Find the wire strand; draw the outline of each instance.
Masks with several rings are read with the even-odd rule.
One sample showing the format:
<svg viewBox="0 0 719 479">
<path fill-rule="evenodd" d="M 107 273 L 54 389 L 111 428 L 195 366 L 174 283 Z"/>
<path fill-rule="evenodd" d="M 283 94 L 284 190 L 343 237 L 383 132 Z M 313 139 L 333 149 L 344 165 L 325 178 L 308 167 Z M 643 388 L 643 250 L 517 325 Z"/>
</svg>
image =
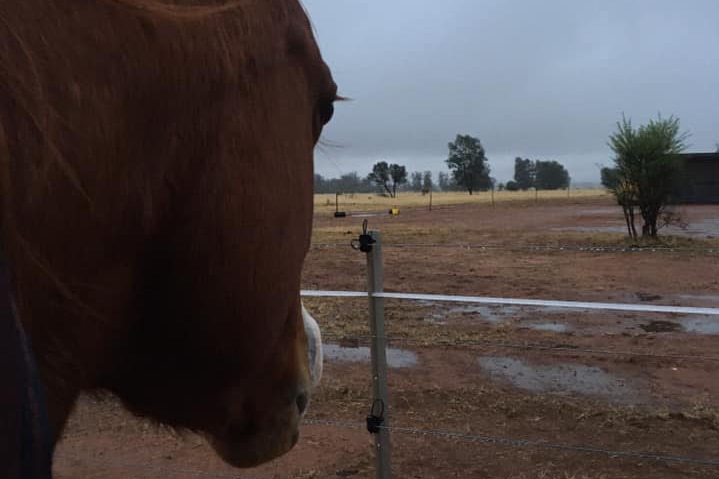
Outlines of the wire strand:
<svg viewBox="0 0 719 479">
<path fill-rule="evenodd" d="M 541 448 L 606 455 L 616 457 L 625 457 L 668 462 L 677 462 L 705 466 L 719 466 L 719 460 L 686 457 L 642 452 L 610 450 L 598 447 L 581 445 L 574 445 L 538 440 L 531 440 L 508 438 L 443 431 L 391 426 L 377 426 L 381 429 L 408 434 L 437 437 L 478 442 L 498 444 L 512 447 L 533 448 Z M 362 429 L 366 426 L 362 423 L 317 419 L 305 419 L 304 423 L 332 426 L 358 428 Z"/>
<path fill-rule="evenodd" d="M 242 475 L 237 473 L 227 473 L 216 471 L 205 471 L 190 469 L 167 467 L 149 463 L 135 463 L 115 461 L 107 461 L 103 460 L 72 456 L 61 455 L 55 459 L 56 464 L 60 460 L 72 461 L 82 463 L 91 463 L 100 467 L 108 469 L 110 468 L 117 469 L 142 469 L 158 471 L 163 473 L 180 474 L 198 477 L 205 477 L 221 479 L 256 479 L 251 477 Z"/>
<path fill-rule="evenodd" d="M 710 254 L 719 254 L 719 248 L 697 248 L 656 246 L 652 247 L 584 245 L 564 245 L 518 244 L 514 245 L 492 244 L 457 243 L 383 243 L 383 247 L 388 248 L 437 248 L 452 249 L 481 250 L 536 251 L 563 251 L 605 253 L 643 253 L 662 252 Z M 344 242 L 325 242 L 323 243 L 314 243 L 310 246 L 314 249 L 344 247 L 349 245 Z"/>
</svg>

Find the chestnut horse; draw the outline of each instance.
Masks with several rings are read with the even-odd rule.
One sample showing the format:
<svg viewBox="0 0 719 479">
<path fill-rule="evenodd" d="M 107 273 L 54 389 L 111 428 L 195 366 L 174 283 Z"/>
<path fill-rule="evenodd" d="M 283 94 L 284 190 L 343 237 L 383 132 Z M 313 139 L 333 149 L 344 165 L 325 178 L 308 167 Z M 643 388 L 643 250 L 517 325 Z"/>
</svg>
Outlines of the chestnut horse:
<svg viewBox="0 0 719 479">
<path fill-rule="evenodd" d="M 84 391 L 107 390 L 116 394 L 130 411 L 164 424 L 204 434 L 222 459 L 238 467 L 252 466 L 286 453 L 295 444 L 311 386 L 319 379 L 322 357 L 318 326 L 300 303 L 300 273 L 310 240 L 313 206 L 313 148 L 331 115 L 337 88 L 316 44 L 309 21 L 298 0 L 204 0 L 99 0 L 0 0 L 0 185 L 2 248 L 12 282 L 9 301 L 16 305 L 16 315 L 0 313 L 3 329 L 16 332 L 2 338 L 26 364 L 13 383 L 0 370 L 3 396 L 17 398 L 18 387 L 36 404 L 45 394 L 48 450 L 53 448 L 78 396 Z M 0 430 L 5 439 L 27 435 L 27 420 L 22 431 L 13 430 L 13 406 L 24 402 L 0 398 L 4 410 Z M 13 458 L 3 458 L 12 447 L 0 448 L 0 473 L 5 477 L 28 477 L 2 474 Z"/>
</svg>

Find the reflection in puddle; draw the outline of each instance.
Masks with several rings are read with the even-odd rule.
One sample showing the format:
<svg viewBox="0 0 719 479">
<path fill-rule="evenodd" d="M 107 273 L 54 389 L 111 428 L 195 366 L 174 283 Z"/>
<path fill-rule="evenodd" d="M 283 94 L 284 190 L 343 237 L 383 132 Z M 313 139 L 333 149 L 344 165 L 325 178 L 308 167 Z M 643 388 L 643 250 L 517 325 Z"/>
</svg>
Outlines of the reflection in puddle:
<svg viewBox="0 0 719 479">
<path fill-rule="evenodd" d="M 570 328 L 566 324 L 556 323 L 542 323 L 540 324 L 535 324 L 527 326 L 531 329 L 542 331 L 559 332 L 557 333 L 567 332 Z"/>
<path fill-rule="evenodd" d="M 573 226 L 571 227 L 554 227 L 549 229 L 552 231 L 559 231 L 582 232 L 593 232 L 616 233 L 622 233 L 626 232 L 626 227 L 622 226 L 596 226 L 592 227 L 584 226 Z"/>
<path fill-rule="evenodd" d="M 617 399 L 627 399 L 634 394 L 632 390 L 623 380 L 605 372 L 601 368 L 574 364 L 562 364 L 550 366 L 533 366 L 515 358 L 503 357 L 482 357 L 477 359 L 481 367 L 488 371 L 494 377 L 509 381 L 514 386 L 523 389 L 536 392 L 572 392 L 582 394 L 610 397 Z"/>
<path fill-rule="evenodd" d="M 430 315 L 424 318 L 425 321 L 430 323 L 437 324 L 446 324 L 446 316 L 443 311 L 439 312 L 433 311 Z M 433 310 L 439 305 L 434 301 L 425 300 L 417 301 L 417 304 L 427 308 L 433 308 Z"/>
<path fill-rule="evenodd" d="M 710 294 L 706 295 L 696 294 L 682 294 L 677 296 L 681 299 L 698 300 L 704 301 L 715 302 L 719 303 L 719 295 L 714 295 Z"/>
<path fill-rule="evenodd" d="M 515 319 L 522 321 L 530 319 L 544 319 L 548 316 L 559 314 L 564 314 L 568 311 L 588 311 L 583 308 L 544 307 L 522 306 L 473 305 L 446 307 L 440 303 L 427 301 L 422 305 L 436 308 L 440 310 L 431 315 L 427 320 L 431 322 L 442 323 L 446 321 L 448 315 L 459 315 L 472 317 L 476 316 L 476 319 L 489 323 L 496 324 Z M 561 324 L 547 323 L 549 324 L 532 325 L 526 326 L 532 329 L 560 332 L 564 332 L 570 329 L 567 325 Z"/>
<path fill-rule="evenodd" d="M 710 218 L 697 222 L 690 222 L 686 230 L 687 233 L 698 235 L 703 235 L 712 237 L 719 236 L 719 219 L 714 218 Z M 670 227 L 673 233 L 682 231 L 682 230 L 674 227 Z"/>
<path fill-rule="evenodd" d="M 719 335 L 719 316 L 693 316 L 671 321 L 647 319 L 645 324 L 639 323 L 643 318 L 635 313 L 625 314 L 603 313 L 579 307 L 575 308 L 523 306 L 469 305 L 450 306 L 441 302 L 429 301 L 420 301 L 421 306 L 432 308 L 432 312 L 423 318 L 426 322 L 437 324 L 446 324 L 461 317 L 469 320 L 497 325 L 502 324 L 509 324 L 534 330 L 558 333 L 565 333 L 573 331 L 586 332 L 598 332 L 604 334 L 618 334 L 626 331 L 639 329 L 649 333 L 687 333 Z M 719 299 L 719 295 L 696 295 L 687 294 L 675 296 L 683 299 L 710 302 L 709 306 L 713 307 Z M 655 300 L 658 296 L 640 293 L 629 295 L 627 300 L 636 302 L 638 295 L 645 299 Z M 588 313 L 593 314 L 590 321 L 585 320 L 583 315 L 571 316 L 569 313 Z"/>
<path fill-rule="evenodd" d="M 369 362 L 371 358 L 370 348 L 365 346 L 353 347 L 345 347 L 334 344 L 323 344 L 323 353 L 325 358 L 330 361 L 349 362 Z M 412 367 L 418 363 L 417 355 L 411 351 L 395 348 L 387 348 L 386 356 L 388 366 L 394 368 Z"/>
<path fill-rule="evenodd" d="M 682 327 L 681 325 L 675 322 L 668 321 L 662 320 L 653 320 L 646 324 L 642 324 L 638 326 L 646 332 L 651 333 L 663 333 L 681 331 Z"/>
<path fill-rule="evenodd" d="M 709 335 L 719 335 L 719 317 L 715 316 L 699 316 L 697 317 L 689 317 L 680 321 L 685 331 L 695 333 Z"/>
<path fill-rule="evenodd" d="M 662 231 L 665 234 L 691 236 L 700 236 L 712 238 L 719 236 L 719 219 L 713 218 L 709 218 L 703 220 L 690 222 L 685 229 L 673 225 L 663 228 Z M 554 227 L 549 229 L 553 231 L 599 232 L 616 233 L 626 233 L 626 227 L 618 224 L 615 226 L 586 226 Z"/>
<path fill-rule="evenodd" d="M 616 215 L 617 210 L 616 207 L 605 207 L 601 208 L 586 208 L 581 210 L 581 213 L 585 215 L 589 214 L 594 215 Z"/>
<path fill-rule="evenodd" d="M 473 306 L 458 306 L 452 307 L 446 310 L 446 314 L 473 315 L 478 315 L 480 320 L 483 320 L 490 323 L 498 323 L 504 320 L 508 316 L 516 314 L 518 310 L 518 307 L 509 306 L 501 307 L 477 306 L 471 305 Z"/>
<path fill-rule="evenodd" d="M 385 213 L 351 213 L 347 214 L 348 217 L 363 218 L 376 217 L 383 216 L 387 216 L 387 214 Z"/>
</svg>

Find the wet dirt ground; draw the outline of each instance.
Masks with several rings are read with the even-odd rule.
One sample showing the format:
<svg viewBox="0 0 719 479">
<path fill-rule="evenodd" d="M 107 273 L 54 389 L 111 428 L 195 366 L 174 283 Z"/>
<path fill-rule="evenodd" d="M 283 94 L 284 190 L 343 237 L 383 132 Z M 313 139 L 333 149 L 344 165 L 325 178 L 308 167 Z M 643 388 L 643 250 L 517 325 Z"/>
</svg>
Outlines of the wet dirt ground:
<svg viewBox="0 0 719 479">
<path fill-rule="evenodd" d="M 392 433 L 393 473 L 397 478 L 719 478 L 719 467 L 531 446 L 481 441 L 480 436 L 719 460 L 719 316 L 468 305 L 386 300 L 391 426 L 427 431 L 450 431 L 465 435 L 461 438 L 407 431 Z M 719 255 L 709 250 L 719 245 L 710 226 L 719 220 L 719 206 L 684 207 L 682 213 L 690 226 L 667 244 L 682 246 L 682 251 L 600 252 L 569 250 L 526 250 L 526 244 L 626 245 L 622 236 L 602 229 L 622 226 L 621 212 L 606 199 L 490 206 L 459 206 L 432 211 L 408 210 L 395 217 L 368 217 L 370 228 L 383 231 L 385 290 L 392 291 L 707 307 L 719 307 Z M 225 466 L 200 438 L 163 429 L 129 416 L 113 398 L 84 398 L 80 401 L 56 453 L 56 478 L 186 478 L 195 477 L 262 478 L 374 478 L 371 437 L 362 426 L 371 404 L 366 299 L 307 298 L 306 304 L 321 324 L 327 346 L 324 378 L 310 405 L 310 422 L 303 427 L 301 441 L 292 452 L 270 464 L 243 472 Z M 364 255 L 351 249 L 348 242 L 360 232 L 361 218 L 334 219 L 326 215 L 315 218 L 315 247 L 310 251 L 303 279 L 304 289 L 363 290 L 366 284 Z M 493 244 L 493 249 L 455 247 L 459 244 Z M 343 421 L 343 426 L 325 424 L 321 421 Z M 411 243 L 437 246 L 391 246 Z"/>
</svg>

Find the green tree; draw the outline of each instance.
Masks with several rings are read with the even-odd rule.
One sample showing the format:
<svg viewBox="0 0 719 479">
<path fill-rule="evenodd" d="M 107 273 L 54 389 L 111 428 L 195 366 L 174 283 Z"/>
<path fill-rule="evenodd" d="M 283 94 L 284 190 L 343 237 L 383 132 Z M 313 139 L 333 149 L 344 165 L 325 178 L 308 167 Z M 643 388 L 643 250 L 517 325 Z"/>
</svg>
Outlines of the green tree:
<svg viewBox="0 0 719 479">
<path fill-rule="evenodd" d="M 405 167 L 397 164 L 388 164 L 384 161 L 380 161 L 373 166 L 372 172 L 368 175 L 367 179 L 378 186 L 382 187 L 385 192 L 392 198 L 396 197 L 397 187 L 407 182 L 407 172 Z"/>
<path fill-rule="evenodd" d="M 508 191 L 519 191 L 519 186 L 516 181 L 510 180 L 505 185 L 505 189 Z"/>
<path fill-rule="evenodd" d="M 565 188 L 569 187 L 570 178 L 569 173 L 563 165 L 556 161 L 543 161 L 537 160 L 534 164 L 534 171 L 535 175 L 534 184 L 535 188 L 543 190 L 553 190 Z"/>
<path fill-rule="evenodd" d="M 467 190 L 471 196 L 474 191 L 490 188 L 490 179 L 489 175 L 490 171 L 484 148 L 483 148 L 479 139 L 468 135 L 457 135 L 455 141 L 448 144 L 449 151 L 449 155 L 446 163 L 452 172 L 453 178 L 456 184 Z"/>
<path fill-rule="evenodd" d="M 410 173 L 410 178 L 409 187 L 411 191 L 417 191 L 417 192 L 422 190 L 422 173 L 418 171 Z"/>
<path fill-rule="evenodd" d="M 367 179 L 378 186 L 382 187 L 388 195 L 392 196 L 391 190 L 389 186 L 390 178 L 389 165 L 384 161 L 380 161 L 373 165 L 372 172 L 368 175 Z"/>
<path fill-rule="evenodd" d="M 315 173 L 314 176 L 314 187 L 313 189 L 314 193 L 325 193 L 325 191 L 324 191 L 327 180 L 320 174 Z"/>
<path fill-rule="evenodd" d="M 397 192 L 397 187 L 407 182 L 407 172 L 405 166 L 396 164 L 389 164 L 389 174 L 392 181 L 392 190 L 391 197 L 395 199 Z"/>
<path fill-rule="evenodd" d="M 439 187 L 441 191 L 450 191 L 450 185 L 449 176 L 447 172 L 439 172 L 438 175 L 438 187 Z"/>
<path fill-rule="evenodd" d="M 614 153 L 614 162 L 618 177 L 617 186 L 613 192 L 619 202 L 629 202 L 637 205 L 644 222 L 641 234 L 653 237 L 657 236 L 657 224 L 660 217 L 670 203 L 672 194 L 677 188 L 681 170 L 681 163 L 678 155 L 686 149 L 687 133 L 680 133 L 679 119 L 673 116 L 665 119 L 659 115 L 657 119 L 637 128 L 633 127 L 630 120 L 623 118 L 621 122 L 617 122 L 617 131 L 610 136 L 609 145 Z"/>
<path fill-rule="evenodd" d="M 433 188 L 433 184 L 432 175 L 431 171 L 424 171 L 422 179 L 422 190 L 423 194 L 429 193 Z"/>
<path fill-rule="evenodd" d="M 518 189 L 525 190 L 529 189 L 535 186 L 535 164 L 531 160 L 518 157 L 515 158 L 514 177 L 514 181 Z"/>
<path fill-rule="evenodd" d="M 359 176 L 356 172 L 344 174 L 338 178 L 325 178 L 319 174 L 314 174 L 314 189 L 315 193 L 351 193 L 368 192 L 373 191 L 374 185 L 368 180 Z"/>
<path fill-rule="evenodd" d="M 617 168 L 607 167 L 601 167 L 600 171 L 601 185 L 608 190 L 612 190 L 619 182 L 619 172 Z"/>
</svg>

